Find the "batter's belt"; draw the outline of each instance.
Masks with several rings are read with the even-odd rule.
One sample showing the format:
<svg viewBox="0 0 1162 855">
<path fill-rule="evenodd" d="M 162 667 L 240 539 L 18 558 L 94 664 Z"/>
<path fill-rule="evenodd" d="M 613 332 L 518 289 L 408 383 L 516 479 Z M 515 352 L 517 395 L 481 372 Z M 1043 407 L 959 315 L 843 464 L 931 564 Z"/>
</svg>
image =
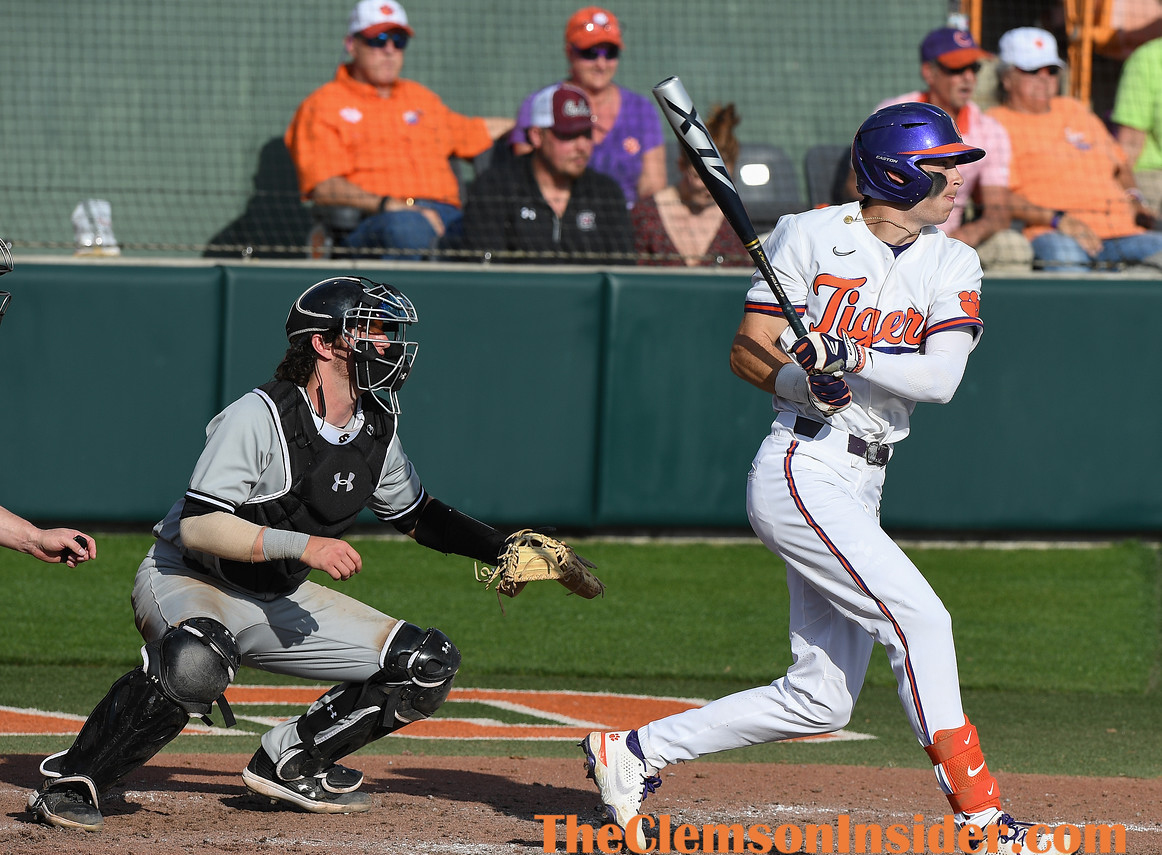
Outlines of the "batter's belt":
<svg viewBox="0 0 1162 855">
<path fill-rule="evenodd" d="M 892 448 L 890 444 L 877 441 L 868 441 L 847 433 L 847 450 L 850 454 L 862 458 L 868 463 L 875 466 L 884 466 L 890 458 Z M 792 413 L 781 413 L 777 420 L 786 426 L 790 426 L 795 434 L 814 440 L 827 425 L 822 422 L 802 416 L 793 416 L 793 425 L 788 424 Z"/>
</svg>

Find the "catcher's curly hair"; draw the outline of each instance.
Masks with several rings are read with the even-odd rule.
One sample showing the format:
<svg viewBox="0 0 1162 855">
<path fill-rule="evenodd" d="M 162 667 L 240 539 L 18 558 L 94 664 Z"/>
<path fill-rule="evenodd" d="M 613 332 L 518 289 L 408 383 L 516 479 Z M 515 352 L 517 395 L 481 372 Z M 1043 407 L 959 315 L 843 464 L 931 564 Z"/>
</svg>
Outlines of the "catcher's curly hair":
<svg viewBox="0 0 1162 855">
<path fill-rule="evenodd" d="M 305 387 L 314 373 L 317 356 L 312 344 L 312 335 L 302 335 L 290 344 L 275 372 L 275 379 L 289 381 L 299 386 Z M 331 331 L 320 334 L 325 342 L 330 343 L 334 342 L 339 335 L 338 331 Z"/>
</svg>

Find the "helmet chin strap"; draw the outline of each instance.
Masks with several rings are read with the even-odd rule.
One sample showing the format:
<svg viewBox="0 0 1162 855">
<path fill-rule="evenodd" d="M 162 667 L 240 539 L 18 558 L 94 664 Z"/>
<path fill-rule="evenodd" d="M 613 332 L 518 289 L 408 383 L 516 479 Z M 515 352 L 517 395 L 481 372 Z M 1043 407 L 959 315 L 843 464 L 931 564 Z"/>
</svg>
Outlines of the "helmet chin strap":
<svg viewBox="0 0 1162 855">
<path fill-rule="evenodd" d="M 325 419 L 326 413 L 326 404 L 323 386 L 321 378 L 318 373 L 318 363 L 316 360 L 314 371 L 314 375 L 317 382 L 316 391 L 319 403 L 319 410 L 318 414 L 321 419 Z"/>
</svg>

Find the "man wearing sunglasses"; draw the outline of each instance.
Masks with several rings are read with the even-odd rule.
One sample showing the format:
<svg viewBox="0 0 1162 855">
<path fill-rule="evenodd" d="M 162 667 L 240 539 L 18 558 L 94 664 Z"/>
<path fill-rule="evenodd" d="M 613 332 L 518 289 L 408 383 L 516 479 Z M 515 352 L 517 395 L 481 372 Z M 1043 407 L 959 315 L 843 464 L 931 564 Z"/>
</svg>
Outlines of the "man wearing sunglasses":
<svg viewBox="0 0 1162 855">
<path fill-rule="evenodd" d="M 954 117 L 966 143 L 988 153 L 979 161 L 963 164 L 960 170 L 964 183 L 958 194 L 953 212 L 939 228 L 947 234 L 977 249 L 983 268 L 991 273 L 1028 272 L 1032 267 L 1032 248 L 1020 233 L 1011 229 L 1011 204 L 1009 188 L 1010 144 L 1007 133 L 997 121 L 987 116 L 973 100 L 982 63 L 991 56 L 979 46 L 969 31 L 941 27 L 927 34 L 920 45 L 920 74 L 928 88 L 884 100 L 876 106 L 877 111 L 891 105 L 909 102 L 931 103 Z M 968 203 L 973 202 L 979 216 L 966 223 L 965 216 Z M 852 170 L 848 187 L 854 199 L 855 176 Z"/>
<path fill-rule="evenodd" d="M 349 206 L 362 211 L 363 219 L 344 241 L 351 248 L 385 248 L 384 258 L 420 258 L 447 233 L 457 231 L 461 217 L 460 185 L 449 161 L 453 157 L 470 159 L 490 148 L 494 139 L 511 129 L 512 119 L 468 117 L 450 110 L 433 91 L 401 76 L 406 50 L 414 34 L 403 6 L 393 0 L 360 0 L 351 12 L 344 46 L 351 60 L 338 68 L 335 78 L 312 93 L 299 107 L 284 137 L 295 163 L 303 198 L 324 206 Z"/>
<path fill-rule="evenodd" d="M 62 563 L 72 567 L 96 557 L 97 546 L 94 540 L 76 530 L 64 528 L 40 529 L 32 523 L 0 506 L 0 546 L 28 554 L 47 563 Z M 13 269 L 12 257 L 6 242 L 0 237 L 0 277 Z M 10 303 L 11 293 L 0 289 L 0 321 L 1 323 Z"/>
<path fill-rule="evenodd" d="M 1059 95 L 1061 61 L 1053 34 L 1036 27 L 1020 27 L 1004 33 L 999 42 L 1001 94 L 1002 104 L 987 111 L 1008 130 L 1013 153 L 1009 184 L 1014 196 L 1014 218 L 1023 222 L 1037 262 L 1047 271 L 1072 273 L 1142 264 L 1162 270 L 1162 232 L 1148 230 L 1155 217 L 1144 204 L 1126 155 L 1098 117 L 1079 99 Z"/>
</svg>

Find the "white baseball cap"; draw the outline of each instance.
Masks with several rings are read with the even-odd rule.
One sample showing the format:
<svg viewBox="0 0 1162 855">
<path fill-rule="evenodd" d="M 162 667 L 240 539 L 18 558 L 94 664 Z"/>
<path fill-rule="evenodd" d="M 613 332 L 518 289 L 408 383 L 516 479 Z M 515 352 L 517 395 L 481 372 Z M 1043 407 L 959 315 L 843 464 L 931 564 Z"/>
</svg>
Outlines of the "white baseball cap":
<svg viewBox="0 0 1162 855">
<path fill-rule="evenodd" d="M 415 35 L 408 23 L 407 13 L 400 4 L 391 0 L 360 0 L 349 15 L 348 34 L 362 33 L 368 36 L 373 36 L 392 30 L 402 30 L 410 36 Z"/>
<path fill-rule="evenodd" d="M 1014 66 L 1024 71 L 1033 71 L 1050 66 L 1064 68 L 1065 64 L 1058 55 L 1057 41 L 1053 35 L 1044 29 L 1032 27 L 1021 27 L 1006 32 L 1000 37 L 998 54 L 1001 62 Z"/>
</svg>

